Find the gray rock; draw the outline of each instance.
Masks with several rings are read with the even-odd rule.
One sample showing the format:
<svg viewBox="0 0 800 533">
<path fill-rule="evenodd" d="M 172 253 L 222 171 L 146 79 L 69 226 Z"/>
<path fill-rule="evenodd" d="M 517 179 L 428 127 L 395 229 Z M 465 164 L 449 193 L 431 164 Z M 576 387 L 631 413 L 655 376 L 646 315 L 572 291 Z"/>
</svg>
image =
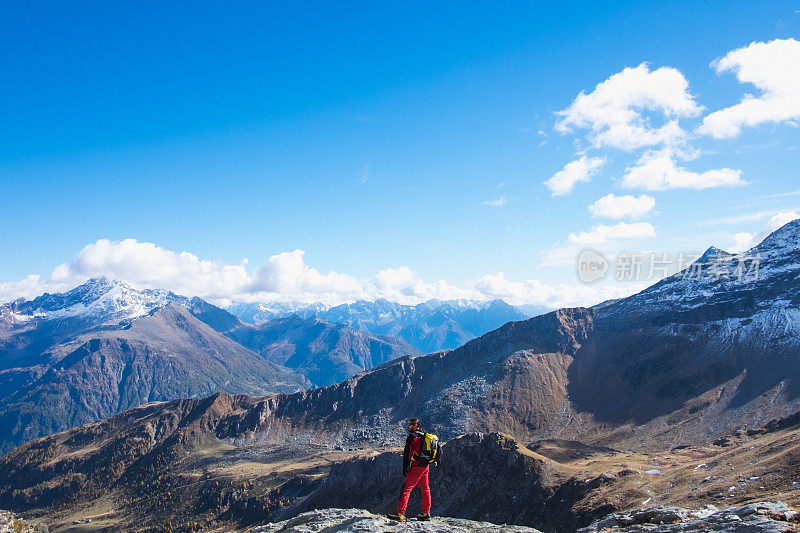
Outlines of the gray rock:
<svg viewBox="0 0 800 533">
<path fill-rule="evenodd" d="M 484 533 L 508 532 L 519 533 L 540 533 L 536 529 L 520 526 L 497 525 L 490 523 L 444 517 L 435 517 L 429 522 L 420 522 L 413 520 L 400 524 L 385 517 L 373 514 L 365 510 L 355 509 L 322 509 L 304 513 L 288 520 L 257 527 L 251 533 L 312 533 L 323 532 L 327 533 L 346 532 L 395 532 L 401 529 L 408 532 L 465 533 L 471 532 Z"/>
<path fill-rule="evenodd" d="M 673 507 L 656 507 L 624 513 L 615 513 L 579 531 L 585 533 L 604 531 L 669 533 L 694 531 L 725 532 L 749 532 L 782 533 L 795 530 L 798 513 L 792 510 L 784 502 L 759 502 L 719 511 L 710 506 L 702 510 L 694 511 Z"/>
</svg>

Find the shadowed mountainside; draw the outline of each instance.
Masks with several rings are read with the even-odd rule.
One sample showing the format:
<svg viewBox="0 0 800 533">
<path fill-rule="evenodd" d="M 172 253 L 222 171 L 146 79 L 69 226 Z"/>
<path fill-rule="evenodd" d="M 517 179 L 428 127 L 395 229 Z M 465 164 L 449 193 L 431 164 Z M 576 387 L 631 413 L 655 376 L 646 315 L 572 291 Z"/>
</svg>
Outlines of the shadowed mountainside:
<svg viewBox="0 0 800 533">
<path fill-rule="evenodd" d="M 92 527 L 113 530 L 139 528 L 184 530 L 213 529 L 242 532 L 257 524 L 282 519 L 310 509 L 334 506 L 353 506 L 383 513 L 395 502 L 402 478 L 400 450 L 341 449 L 287 440 L 281 444 L 239 442 L 219 437 L 215 429 L 231 414 L 252 408 L 255 398 L 218 394 L 202 400 L 184 400 L 140 406 L 106 420 L 33 441 L 0 458 L 0 505 L 47 522 L 55 532 L 74 528 L 73 521 L 92 518 Z M 778 497 L 794 505 L 800 502 L 800 489 L 793 483 L 800 473 L 800 447 L 798 438 L 800 414 L 750 432 L 741 431 L 707 445 L 641 453 L 587 447 L 570 441 L 541 441 L 530 444 L 538 453 L 501 434 L 468 434 L 448 441 L 443 448 L 443 463 L 431 471 L 435 514 L 529 525 L 545 531 L 572 531 L 611 512 L 635 509 L 645 503 L 696 508 L 712 503 L 721 507 Z M 416 495 L 408 512 L 416 512 L 418 504 Z"/>
</svg>

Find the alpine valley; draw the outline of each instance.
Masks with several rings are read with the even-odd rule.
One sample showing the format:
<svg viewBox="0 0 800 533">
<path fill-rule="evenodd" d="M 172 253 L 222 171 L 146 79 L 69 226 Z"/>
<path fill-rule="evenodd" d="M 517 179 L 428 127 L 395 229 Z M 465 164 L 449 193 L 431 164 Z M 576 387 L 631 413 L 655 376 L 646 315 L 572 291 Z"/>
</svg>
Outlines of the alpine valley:
<svg viewBox="0 0 800 533">
<path fill-rule="evenodd" d="M 445 441 L 442 464 L 432 470 L 434 515 L 527 526 L 543 531 L 604 530 L 629 525 L 687 521 L 715 531 L 735 531 L 742 521 L 775 522 L 754 531 L 796 527 L 794 512 L 777 504 L 744 505 L 778 499 L 790 505 L 800 504 L 800 223 L 799 219 L 780 228 L 752 249 L 736 256 L 711 247 L 694 265 L 632 296 L 589 308 L 571 308 L 508 322 L 457 347 L 422 355 L 412 345 L 425 339 L 438 349 L 446 336 L 400 335 L 408 309 L 389 303 L 357 304 L 250 325 L 205 302 L 156 291 L 134 291 L 122 283 L 98 279 L 70 292 L 2 307 L 3 386 L 2 424 L 12 429 L 6 445 L 28 441 L 0 458 L 0 506 L 57 531 L 140 529 L 181 531 L 244 530 L 293 517 L 331 507 L 387 512 L 395 501 L 400 480 L 398 446 L 404 439 L 404 420 L 414 415 Z M 483 321 L 469 319 L 459 326 L 467 335 L 477 334 Z M 80 427 L 33 439 L 84 422 Z"/>
</svg>

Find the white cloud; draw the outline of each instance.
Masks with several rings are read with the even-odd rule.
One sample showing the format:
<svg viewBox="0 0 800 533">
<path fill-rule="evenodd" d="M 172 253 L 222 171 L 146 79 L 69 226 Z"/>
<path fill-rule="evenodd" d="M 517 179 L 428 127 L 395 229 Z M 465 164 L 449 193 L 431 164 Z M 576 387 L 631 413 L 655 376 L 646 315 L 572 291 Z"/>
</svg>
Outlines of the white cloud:
<svg viewBox="0 0 800 533">
<path fill-rule="evenodd" d="M 583 246 L 599 247 L 613 240 L 649 238 L 656 236 L 655 229 L 650 223 L 645 222 L 629 223 L 621 222 L 614 225 L 597 225 L 587 232 L 572 233 L 568 236 L 567 240 L 571 243 Z"/>
<path fill-rule="evenodd" d="M 742 171 L 728 168 L 714 169 L 699 173 L 677 166 L 673 152 L 669 150 L 662 150 L 658 151 L 649 151 L 642 155 L 635 165 L 626 169 L 625 173 L 621 180 L 622 186 L 628 188 L 636 188 L 654 191 L 659 191 L 680 188 L 687 188 L 700 190 L 715 187 L 743 185 L 747 183 L 742 179 Z"/>
<path fill-rule="evenodd" d="M 574 285 L 565 284 L 553 285 L 548 285 L 536 280 L 517 282 L 507 280 L 503 273 L 484 276 L 470 283 L 479 293 L 502 299 L 513 305 L 535 304 L 553 308 L 586 306 L 595 304 L 606 300 L 628 296 L 644 289 L 644 285 L 631 285 L 623 287 L 611 286 L 599 287 L 582 284 Z"/>
<path fill-rule="evenodd" d="M 175 252 L 150 243 L 129 239 L 118 241 L 102 239 L 81 249 L 71 262 L 58 265 L 46 279 L 33 275 L 16 282 L 0 283 L 0 303 L 22 297 L 30 299 L 46 292 L 61 292 L 71 289 L 90 277 L 103 276 L 124 280 L 139 288 L 163 288 L 187 296 L 198 296 L 220 305 L 226 305 L 233 301 L 244 302 L 292 301 L 299 302 L 320 302 L 332 305 L 363 299 L 371 300 L 382 298 L 407 304 L 414 304 L 434 298 L 443 300 L 460 298 L 484 301 L 500 297 L 516 305 L 533 304 L 554 307 L 589 305 L 633 292 L 636 288 L 607 288 L 577 284 L 546 285 L 538 280 L 510 281 L 501 273 L 487 275 L 458 286 L 442 280 L 427 282 L 406 265 L 382 270 L 371 279 L 361 279 L 334 271 L 323 273 L 305 263 L 305 252 L 298 250 L 276 254 L 260 267 L 248 271 L 246 259 L 239 265 L 201 259 L 189 252 Z"/>
<path fill-rule="evenodd" d="M 188 252 L 174 252 L 150 243 L 129 239 L 118 241 L 100 239 L 95 243 L 85 246 L 69 264 L 58 265 L 50 277 L 50 281 L 63 284 L 81 282 L 90 277 L 107 276 L 126 280 L 141 286 L 158 286 L 170 288 L 176 292 L 213 298 L 223 298 L 227 295 L 241 290 L 248 283 L 248 276 L 244 266 L 227 264 L 217 261 L 202 260 Z"/>
<path fill-rule="evenodd" d="M 729 52 L 726 56 L 712 64 L 718 73 L 733 72 L 740 83 L 751 83 L 762 92 L 759 97 L 747 93 L 739 104 L 710 113 L 704 119 L 697 132 L 719 138 L 728 138 L 737 136 L 745 125 L 751 127 L 766 123 L 781 123 L 800 119 L 800 43 L 794 39 L 777 39 L 767 43 L 761 42 L 754 42 L 747 46 Z"/>
<path fill-rule="evenodd" d="M 507 202 L 508 200 L 506 196 L 502 195 L 501 196 L 496 199 L 497 200 L 487 201 L 483 201 L 484 205 L 492 206 L 496 207 L 500 207 L 504 206 Z"/>
<path fill-rule="evenodd" d="M 373 298 L 377 297 L 406 304 L 414 304 L 431 299 L 440 299 L 444 300 L 461 298 L 482 300 L 487 299 L 485 295 L 480 295 L 470 290 L 457 287 L 449 284 L 442 279 L 432 283 L 426 283 L 412 270 L 407 265 L 396 268 L 388 268 L 380 271 L 374 278 Z"/>
<path fill-rule="evenodd" d="M 357 298 L 365 296 L 361 281 L 354 277 L 332 271 L 324 274 L 306 264 L 304 258 L 305 252 L 301 250 L 295 250 L 291 252 L 285 252 L 270 257 L 266 264 L 256 270 L 252 277 L 252 282 L 246 286 L 247 292 L 258 293 L 264 292 L 280 295 L 287 294 L 297 298 L 306 299 L 304 295 L 319 294 L 326 298 Z"/>
<path fill-rule="evenodd" d="M 771 217 L 764 227 L 760 231 L 752 233 L 743 232 L 735 234 L 734 239 L 734 245 L 731 249 L 731 252 L 738 253 L 748 250 L 759 243 L 771 233 L 791 221 L 800 218 L 800 214 L 795 211 L 778 213 Z"/>
<path fill-rule="evenodd" d="M 555 246 L 543 252 L 542 265 L 563 267 L 568 266 L 574 266 L 581 251 L 587 248 L 595 249 L 606 254 L 618 253 L 631 246 L 631 241 L 635 242 L 656 237 L 656 229 L 648 222 L 638 222 L 632 223 L 620 222 L 613 225 L 600 224 L 593 227 L 588 231 L 583 231 L 569 234 L 565 242 Z"/>
<path fill-rule="evenodd" d="M 38 275 L 29 275 L 21 280 L 14 282 L 4 282 L 0 283 L 0 304 L 14 300 L 18 298 L 32 299 L 46 292 L 58 292 L 72 288 L 72 284 L 49 283 L 42 281 Z"/>
<path fill-rule="evenodd" d="M 602 218 L 620 219 L 625 217 L 638 218 L 650 212 L 655 206 L 655 198 L 643 194 L 637 197 L 632 195 L 617 196 L 612 193 L 600 198 L 591 205 L 588 208 L 592 216 Z"/>
<path fill-rule="evenodd" d="M 602 167 L 606 162 L 606 158 L 596 157 L 588 157 L 585 154 L 578 159 L 566 164 L 563 169 L 555 174 L 548 180 L 543 183 L 552 191 L 552 196 L 569 195 L 577 182 L 588 182 L 593 175 L 597 174 Z"/>
<path fill-rule="evenodd" d="M 628 151 L 647 146 L 676 144 L 684 140 L 687 135 L 674 118 L 698 115 L 702 109 L 689 91 L 687 81 L 681 72 L 674 68 L 664 67 L 651 71 L 645 62 L 636 67 L 629 67 L 602 82 L 589 94 L 581 92 L 569 107 L 559 112 L 556 129 L 563 133 L 576 129 L 590 129 L 590 140 L 595 147 L 610 147 Z M 646 113 L 661 115 L 667 121 L 659 126 L 652 126 L 650 117 Z"/>
</svg>

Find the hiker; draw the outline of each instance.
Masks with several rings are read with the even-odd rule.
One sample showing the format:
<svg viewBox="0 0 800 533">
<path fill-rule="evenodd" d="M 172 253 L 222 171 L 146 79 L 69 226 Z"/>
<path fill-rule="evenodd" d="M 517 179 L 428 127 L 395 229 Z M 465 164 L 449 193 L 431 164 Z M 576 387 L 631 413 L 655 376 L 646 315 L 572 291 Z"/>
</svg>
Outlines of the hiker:
<svg viewBox="0 0 800 533">
<path fill-rule="evenodd" d="M 422 513 L 416 517 L 419 521 L 430 521 L 431 497 L 429 483 L 429 467 L 431 463 L 438 464 L 440 453 L 437 436 L 424 432 L 418 418 L 410 418 L 407 424 L 408 436 L 406 440 L 403 456 L 403 473 L 405 477 L 401 496 L 398 502 L 396 514 L 387 515 L 390 519 L 398 521 L 405 521 L 405 513 L 410 495 L 415 486 L 419 485 L 422 498 Z"/>
</svg>

